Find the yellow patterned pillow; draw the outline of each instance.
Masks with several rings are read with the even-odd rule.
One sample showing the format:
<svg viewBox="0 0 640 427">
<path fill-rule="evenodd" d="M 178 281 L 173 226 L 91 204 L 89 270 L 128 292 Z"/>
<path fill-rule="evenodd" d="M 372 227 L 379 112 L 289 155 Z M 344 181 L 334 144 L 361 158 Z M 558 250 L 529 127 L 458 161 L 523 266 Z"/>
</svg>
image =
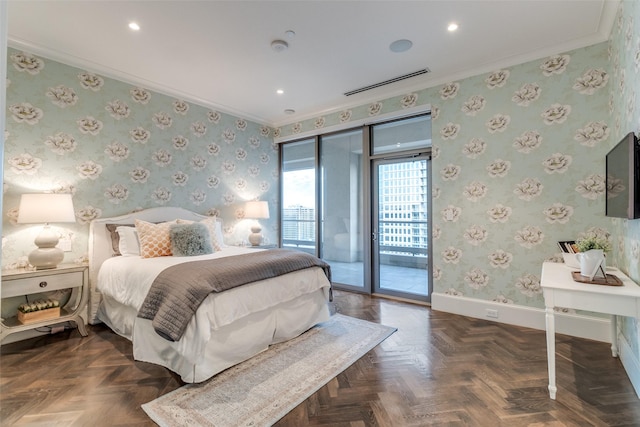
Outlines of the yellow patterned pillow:
<svg viewBox="0 0 640 427">
<path fill-rule="evenodd" d="M 170 226 L 176 222 L 174 221 L 156 224 L 136 219 L 135 221 L 135 225 L 140 243 L 140 254 L 142 258 L 149 258 L 165 256 L 172 256 L 170 234 Z"/>
</svg>

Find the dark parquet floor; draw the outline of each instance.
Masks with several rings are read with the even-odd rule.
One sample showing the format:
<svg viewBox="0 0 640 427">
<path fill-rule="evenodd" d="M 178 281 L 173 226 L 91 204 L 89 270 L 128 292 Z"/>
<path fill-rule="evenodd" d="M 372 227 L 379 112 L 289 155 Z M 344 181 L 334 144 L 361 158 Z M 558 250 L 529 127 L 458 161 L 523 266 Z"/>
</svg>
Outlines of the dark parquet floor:
<svg viewBox="0 0 640 427">
<path fill-rule="evenodd" d="M 619 360 L 611 357 L 610 345 L 557 334 L 557 401 L 549 400 L 548 393 L 545 332 L 433 311 L 426 307 L 345 292 L 336 291 L 332 309 L 340 313 L 396 327 L 398 331 L 301 404 L 276 424 L 280 427 L 320 426 L 353 427 L 378 426 L 552 426 L 640 426 L 640 402 Z M 0 348 L 0 426 L 154 426 L 139 406 L 180 386 L 180 379 L 163 368 L 132 360 L 132 345 L 103 326 L 91 326 L 88 337 L 83 338 L 74 330 L 5 345 Z"/>
</svg>

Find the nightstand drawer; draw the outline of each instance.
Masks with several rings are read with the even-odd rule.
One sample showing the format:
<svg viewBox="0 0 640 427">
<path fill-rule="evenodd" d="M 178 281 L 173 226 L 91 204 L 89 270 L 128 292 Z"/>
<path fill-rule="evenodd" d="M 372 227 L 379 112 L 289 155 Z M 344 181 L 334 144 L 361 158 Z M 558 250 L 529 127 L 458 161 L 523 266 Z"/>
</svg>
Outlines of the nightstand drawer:
<svg viewBox="0 0 640 427">
<path fill-rule="evenodd" d="M 17 296 L 36 293 L 47 292 L 56 290 L 82 286 L 83 282 L 83 272 L 70 272 L 68 273 L 63 273 L 47 275 L 43 275 L 38 277 L 23 278 L 11 280 L 3 279 L 2 286 L 2 298 Z"/>
</svg>

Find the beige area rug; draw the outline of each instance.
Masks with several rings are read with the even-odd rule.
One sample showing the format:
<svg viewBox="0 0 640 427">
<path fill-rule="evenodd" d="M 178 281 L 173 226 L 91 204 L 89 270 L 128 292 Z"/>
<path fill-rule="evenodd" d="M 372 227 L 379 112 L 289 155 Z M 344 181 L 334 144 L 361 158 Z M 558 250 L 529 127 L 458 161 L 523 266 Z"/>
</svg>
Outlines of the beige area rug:
<svg viewBox="0 0 640 427">
<path fill-rule="evenodd" d="M 233 427 L 248 426 L 256 427 L 272 425 L 336 376 L 393 333 L 397 329 L 335 313 L 329 321 L 320 324 L 294 339 L 273 346 L 249 360 L 222 372 L 206 382 L 186 385 L 142 406 L 148 415 L 162 427 L 185 426 L 198 426 Z"/>
</svg>

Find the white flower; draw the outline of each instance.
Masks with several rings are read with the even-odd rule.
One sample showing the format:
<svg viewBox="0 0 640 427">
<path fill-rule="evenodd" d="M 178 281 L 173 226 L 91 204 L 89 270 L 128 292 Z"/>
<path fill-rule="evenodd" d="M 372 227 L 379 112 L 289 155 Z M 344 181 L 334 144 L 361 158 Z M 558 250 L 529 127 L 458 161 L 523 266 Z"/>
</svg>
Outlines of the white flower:
<svg viewBox="0 0 640 427">
<path fill-rule="evenodd" d="M 416 104 L 418 99 L 418 95 L 416 93 L 412 93 L 410 94 L 404 95 L 401 100 L 401 105 L 403 109 L 414 107 Z"/>
<path fill-rule="evenodd" d="M 160 112 L 155 114 L 154 114 L 152 118 L 153 123 L 159 128 L 161 129 L 165 129 L 171 127 L 173 120 L 170 115 L 164 112 Z"/>
<path fill-rule="evenodd" d="M 191 124 L 191 130 L 193 134 L 197 137 L 201 137 L 205 135 L 207 130 L 207 128 L 205 124 L 201 122 L 195 122 Z"/>
<path fill-rule="evenodd" d="M 379 115 L 382 110 L 383 105 L 382 102 L 377 102 L 370 104 L 368 107 L 368 115 L 370 116 L 374 116 Z"/>
<path fill-rule="evenodd" d="M 521 199 L 528 201 L 541 194 L 543 187 L 540 181 L 534 178 L 527 178 L 515 187 L 514 193 Z"/>
<path fill-rule="evenodd" d="M 198 154 L 198 155 L 193 156 L 190 161 L 190 163 L 192 167 L 195 171 L 200 171 L 204 169 L 205 168 L 207 164 L 207 160 Z"/>
<path fill-rule="evenodd" d="M 511 162 L 500 159 L 497 159 L 489 165 L 486 168 L 490 177 L 503 177 L 507 174 L 511 167 Z"/>
<path fill-rule="evenodd" d="M 189 176 L 183 172 L 182 171 L 178 171 L 172 175 L 172 180 L 174 185 L 184 187 L 187 183 L 189 179 Z"/>
<path fill-rule="evenodd" d="M 236 167 L 235 163 L 231 161 L 227 160 L 225 161 L 224 161 L 222 165 L 222 169 L 223 173 L 228 174 L 230 174 L 234 172 Z"/>
<path fill-rule="evenodd" d="M 467 100 L 463 105 L 461 109 L 465 114 L 471 116 L 475 116 L 477 113 L 485 108 L 486 102 L 485 98 L 479 95 L 474 95 Z"/>
<path fill-rule="evenodd" d="M 247 182 L 244 178 L 240 178 L 235 181 L 235 189 L 239 191 L 245 190 L 247 187 Z"/>
<path fill-rule="evenodd" d="M 525 227 L 517 231 L 514 239 L 522 246 L 528 248 L 541 244 L 544 238 L 544 234 L 538 227 L 532 226 L 525 226 Z"/>
<path fill-rule="evenodd" d="M 449 288 L 449 289 L 445 291 L 446 296 L 447 295 L 456 296 L 464 296 L 464 294 L 462 292 L 457 290 L 453 288 Z"/>
<path fill-rule="evenodd" d="M 442 179 L 446 181 L 449 180 L 456 180 L 459 175 L 461 170 L 460 166 L 455 165 L 451 164 L 447 164 L 441 171 L 441 175 Z"/>
<path fill-rule="evenodd" d="M 580 78 L 578 78 L 572 88 L 582 94 L 591 95 L 595 93 L 595 91 L 605 86 L 608 82 L 609 76 L 604 70 L 598 69 L 590 69 Z"/>
<path fill-rule="evenodd" d="M 301 132 L 302 130 L 302 125 L 301 123 L 297 123 L 292 126 L 291 131 L 293 134 L 297 134 Z"/>
<path fill-rule="evenodd" d="M 101 209 L 89 205 L 85 207 L 80 209 L 76 213 L 76 218 L 80 224 L 89 224 L 92 220 L 100 218 L 102 213 Z"/>
<path fill-rule="evenodd" d="M 173 103 L 173 109 L 175 113 L 182 115 L 186 115 L 190 107 L 188 103 L 182 100 L 174 100 Z"/>
<path fill-rule="evenodd" d="M 80 84 L 84 89 L 88 89 L 93 92 L 98 92 L 104 85 L 104 79 L 97 75 L 85 71 L 77 75 L 79 81 L 80 79 Z"/>
<path fill-rule="evenodd" d="M 477 157 L 481 154 L 485 152 L 487 143 L 483 139 L 479 138 L 473 138 L 463 147 L 462 151 L 466 156 L 473 159 Z"/>
<path fill-rule="evenodd" d="M 570 55 L 556 55 L 549 58 L 540 66 L 545 76 L 550 76 L 554 74 L 562 74 L 565 70 L 570 61 Z"/>
<path fill-rule="evenodd" d="M 131 111 L 127 104 L 119 100 L 115 100 L 108 103 L 105 108 L 109 113 L 112 117 L 118 120 L 129 117 Z"/>
<path fill-rule="evenodd" d="M 595 200 L 601 195 L 605 193 L 606 184 L 604 175 L 598 174 L 594 174 L 589 176 L 584 180 L 580 180 L 575 190 L 584 197 L 591 200 Z"/>
<path fill-rule="evenodd" d="M 76 122 L 81 133 L 85 134 L 89 134 L 94 136 L 99 134 L 103 127 L 103 123 L 99 120 L 96 119 L 92 116 L 87 116 L 87 117 L 80 119 Z"/>
<path fill-rule="evenodd" d="M 441 214 L 443 221 L 455 222 L 459 219 L 462 212 L 462 208 L 456 207 L 452 205 L 449 205 L 441 211 Z"/>
<path fill-rule="evenodd" d="M 266 193 L 270 188 L 270 183 L 266 181 L 261 181 L 259 185 L 259 189 L 262 193 Z"/>
<path fill-rule="evenodd" d="M 65 87 L 64 85 L 60 85 L 50 88 L 49 88 L 45 95 L 51 99 L 52 99 L 52 103 L 62 108 L 75 105 L 78 101 L 78 97 L 75 92 L 72 88 Z"/>
<path fill-rule="evenodd" d="M 441 99 L 445 100 L 450 99 L 454 99 L 457 94 L 460 86 L 459 83 L 454 82 L 452 83 L 448 83 L 442 86 L 442 87 L 439 92 L 440 94 Z"/>
<path fill-rule="evenodd" d="M 488 256 L 491 267 L 496 268 L 507 269 L 513 259 L 513 255 L 500 249 L 495 251 Z"/>
<path fill-rule="evenodd" d="M 223 204 L 226 206 L 232 205 L 235 201 L 235 194 L 233 193 L 228 192 L 223 195 Z"/>
<path fill-rule="evenodd" d="M 112 160 L 116 162 L 120 162 L 128 157 L 130 153 L 129 148 L 123 144 L 117 141 L 114 141 L 106 147 L 104 151 L 110 158 Z"/>
<path fill-rule="evenodd" d="M 59 132 L 54 135 L 49 137 L 44 141 L 45 145 L 49 146 L 53 152 L 57 154 L 62 155 L 72 152 L 77 148 L 77 142 L 73 136 L 62 132 Z"/>
<path fill-rule="evenodd" d="M 602 121 L 596 122 L 590 122 L 583 128 L 576 131 L 574 138 L 577 141 L 581 144 L 589 147 L 593 147 L 598 143 L 606 140 L 609 136 L 610 130 L 606 123 Z"/>
<path fill-rule="evenodd" d="M 208 154 L 216 156 L 219 154 L 221 149 L 219 145 L 215 143 L 210 143 L 209 145 L 208 143 L 207 150 Z"/>
<path fill-rule="evenodd" d="M 151 136 L 150 132 L 141 127 L 137 127 L 137 128 L 131 130 L 129 133 L 132 141 L 137 143 L 146 144 Z"/>
<path fill-rule="evenodd" d="M 219 186 L 220 182 L 220 178 L 214 175 L 212 175 L 208 177 L 207 182 L 207 186 L 210 188 L 216 188 Z"/>
<path fill-rule="evenodd" d="M 121 184 L 116 184 L 107 188 L 104 193 L 105 198 L 110 202 L 115 204 L 119 204 L 123 201 L 127 199 L 129 194 L 129 190 L 125 186 Z"/>
<path fill-rule="evenodd" d="M 170 164 L 172 160 L 172 155 L 166 150 L 162 149 L 157 151 L 152 155 L 152 159 L 155 163 L 157 165 L 161 167 L 164 167 Z"/>
<path fill-rule="evenodd" d="M 151 93 L 147 90 L 139 87 L 135 87 L 130 90 L 130 94 L 134 102 L 139 103 L 145 105 L 148 103 L 151 97 Z"/>
<path fill-rule="evenodd" d="M 207 117 L 209 121 L 215 124 L 216 124 L 220 121 L 221 117 L 221 115 L 219 112 L 215 111 L 210 111 L 207 113 Z"/>
<path fill-rule="evenodd" d="M 189 144 L 189 139 L 181 135 L 179 135 L 173 138 L 172 139 L 172 143 L 173 147 L 177 150 L 185 151 L 187 147 Z"/>
<path fill-rule="evenodd" d="M 545 209 L 543 212 L 548 223 L 557 223 L 564 224 L 568 222 L 573 214 L 574 210 L 573 207 L 559 203 L 555 203 L 550 207 Z"/>
<path fill-rule="evenodd" d="M 464 281 L 472 288 L 477 290 L 483 288 L 487 286 L 489 282 L 489 277 L 487 273 L 478 268 L 474 268 L 465 274 Z"/>
<path fill-rule="evenodd" d="M 490 222 L 494 223 L 498 222 L 503 223 L 507 222 L 510 217 L 512 213 L 512 209 L 501 204 L 497 204 L 496 206 L 488 210 L 487 213 L 488 213 Z"/>
<path fill-rule="evenodd" d="M 227 144 L 231 144 L 235 141 L 236 137 L 236 136 L 235 132 L 229 129 L 226 129 L 222 134 L 222 138 Z"/>
<path fill-rule="evenodd" d="M 536 83 L 527 83 L 521 87 L 518 91 L 516 91 L 512 98 L 513 102 L 520 106 L 527 106 L 533 101 L 537 100 L 541 94 L 541 90 L 540 86 Z"/>
<path fill-rule="evenodd" d="M 459 124 L 455 124 L 450 122 L 451 123 L 448 123 L 441 129 L 440 134 L 442 138 L 442 139 L 446 140 L 451 139 L 455 139 L 460 129 L 460 125 Z"/>
<path fill-rule="evenodd" d="M 556 103 L 552 105 L 544 111 L 541 115 L 545 124 L 549 125 L 558 124 L 565 122 L 571 112 L 571 105 L 561 105 Z"/>
<path fill-rule="evenodd" d="M 466 241 L 472 245 L 477 246 L 486 240 L 488 236 L 488 231 L 482 227 L 477 225 L 474 225 L 467 229 L 466 229 L 463 236 Z"/>
<path fill-rule="evenodd" d="M 190 194 L 190 199 L 193 204 L 197 206 L 198 206 L 205 202 L 206 200 L 206 193 L 201 190 L 197 189 Z"/>
<path fill-rule="evenodd" d="M 153 192 L 151 197 L 154 199 L 157 204 L 165 204 L 169 202 L 172 196 L 171 192 L 168 188 L 164 187 L 159 187 Z"/>
<path fill-rule="evenodd" d="M 486 196 L 487 192 L 487 186 L 483 183 L 478 181 L 474 181 L 466 186 L 463 191 L 463 195 L 470 201 L 475 202 Z"/>
<path fill-rule="evenodd" d="M 247 172 L 249 176 L 253 178 L 257 177 L 260 173 L 260 169 L 258 166 L 252 165 L 247 168 Z"/>
<path fill-rule="evenodd" d="M 533 297 L 537 295 L 542 294 L 542 289 L 539 281 L 537 277 L 529 274 L 519 278 L 516 283 L 516 288 L 520 290 L 521 293 L 529 297 Z"/>
<path fill-rule="evenodd" d="M 323 117 L 318 117 L 317 119 L 316 117 L 314 124 L 314 128 L 318 129 L 324 127 L 325 123 L 325 118 Z"/>
<path fill-rule="evenodd" d="M 485 80 L 486 84 L 489 89 L 494 89 L 498 87 L 503 87 L 508 79 L 510 74 L 510 70 L 499 70 L 490 74 Z"/>
<path fill-rule="evenodd" d="M 37 174 L 39 170 L 42 165 L 42 160 L 27 153 L 23 153 L 9 159 L 8 162 L 11 167 L 11 171 L 15 174 L 33 175 Z"/>
<path fill-rule="evenodd" d="M 244 161 L 246 159 L 247 155 L 247 151 L 242 148 L 238 148 L 236 151 L 236 159 Z"/>
<path fill-rule="evenodd" d="M 512 146 L 519 151 L 525 153 L 529 153 L 534 149 L 540 146 L 542 142 L 542 138 L 540 134 L 536 131 L 526 131 L 519 137 L 517 137 Z"/>
<path fill-rule="evenodd" d="M 260 127 L 260 135 L 264 137 L 269 137 L 271 130 L 268 126 L 264 126 L 264 125 Z"/>
<path fill-rule="evenodd" d="M 268 164 L 270 161 L 270 157 L 268 154 L 264 153 L 263 152 L 260 156 L 260 162 L 263 164 Z"/>
<path fill-rule="evenodd" d="M 572 156 L 559 153 L 554 153 L 552 156 L 546 159 L 542 162 L 545 172 L 549 174 L 558 173 L 565 173 L 568 169 L 572 162 Z"/>
<path fill-rule="evenodd" d="M 339 119 L 340 123 L 344 123 L 349 121 L 350 120 L 352 115 L 352 111 L 350 110 L 346 110 L 339 113 Z"/>
<path fill-rule="evenodd" d="M 12 114 L 12 118 L 19 123 L 26 123 L 30 125 L 36 125 L 43 116 L 43 111 L 39 108 L 35 107 L 29 103 L 25 102 L 20 104 L 16 104 L 9 106 L 9 110 Z"/>
<path fill-rule="evenodd" d="M 500 132 L 504 132 L 509 124 L 511 119 L 509 115 L 497 114 L 490 119 L 486 122 L 487 130 L 491 133 Z"/>
<path fill-rule="evenodd" d="M 247 121 L 243 119 L 237 119 L 235 123 L 236 127 L 239 131 L 245 131 L 247 127 Z"/>
<path fill-rule="evenodd" d="M 130 177 L 133 182 L 140 183 L 146 183 L 150 175 L 150 171 L 140 166 L 138 166 L 129 172 Z"/>
<path fill-rule="evenodd" d="M 31 75 L 37 75 L 44 67 L 44 62 L 40 59 L 28 53 L 22 52 L 11 54 L 10 59 L 14 66 L 14 68 L 20 72 L 26 72 Z"/>
<path fill-rule="evenodd" d="M 449 246 L 442 251 L 442 257 L 444 262 L 446 263 L 450 263 L 457 264 L 461 258 L 462 256 L 462 252 L 460 249 Z"/>
<path fill-rule="evenodd" d="M 253 136 L 249 138 L 248 143 L 249 146 L 254 149 L 258 149 L 261 144 L 260 138 L 256 136 Z"/>
<path fill-rule="evenodd" d="M 89 160 L 84 162 L 78 166 L 76 168 L 81 178 L 84 179 L 96 180 L 102 172 L 103 169 L 102 166 L 93 161 Z"/>
</svg>

